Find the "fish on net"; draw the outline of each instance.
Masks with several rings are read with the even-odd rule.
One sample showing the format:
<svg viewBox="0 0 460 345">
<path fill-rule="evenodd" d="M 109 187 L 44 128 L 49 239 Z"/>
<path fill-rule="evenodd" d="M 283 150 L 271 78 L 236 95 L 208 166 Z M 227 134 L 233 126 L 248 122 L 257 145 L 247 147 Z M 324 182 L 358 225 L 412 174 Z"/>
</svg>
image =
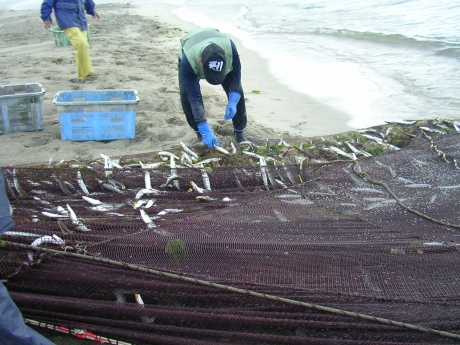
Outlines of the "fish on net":
<svg viewBox="0 0 460 345">
<path fill-rule="evenodd" d="M 343 344 L 455 344 L 460 337 L 459 268 L 460 217 L 458 212 L 460 196 L 459 143 L 457 132 L 444 134 L 419 129 L 406 147 L 377 155 L 358 153 L 372 149 L 353 141 L 352 148 L 342 145 L 339 150 L 329 149 L 338 143 L 325 140 L 251 144 L 242 148 L 241 154 L 211 151 L 214 157 L 194 156 L 188 152 L 188 159 L 163 153 L 166 158 L 160 165 L 150 159 L 155 153 L 126 157 L 111 165 L 108 158 L 82 166 L 69 162 L 68 167 L 38 166 L 6 167 L 9 197 L 14 210 L 15 227 L 1 237 L 0 274 L 28 323 L 33 327 L 64 332 L 75 336 L 81 329 L 108 343 L 145 344 L 198 344 L 221 343 L 246 344 L 334 344 L 339 338 Z"/>
</svg>

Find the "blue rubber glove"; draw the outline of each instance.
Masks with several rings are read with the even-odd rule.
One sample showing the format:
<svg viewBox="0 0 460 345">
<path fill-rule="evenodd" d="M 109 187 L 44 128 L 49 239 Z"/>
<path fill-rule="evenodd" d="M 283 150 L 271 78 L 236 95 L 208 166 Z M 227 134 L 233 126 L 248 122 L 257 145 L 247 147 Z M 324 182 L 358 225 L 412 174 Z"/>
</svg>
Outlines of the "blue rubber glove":
<svg viewBox="0 0 460 345">
<path fill-rule="evenodd" d="M 229 120 L 233 118 L 236 114 L 237 110 L 236 108 L 237 104 L 239 101 L 241 96 L 239 93 L 235 92 L 230 92 L 229 94 L 229 98 L 228 105 L 227 105 L 224 117 L 225 120 Z"/>
<path fill-rule="evenodd" d="M 213 144 L 219 147 L 219 143 L 217 139 L 211 129 L 209 124 L 207 123 L 200 123 L 202 124 L 198 124 L 198 128 L 202 136 L 202 141 L 207 148 L 213 148 Z"/>
</svg>

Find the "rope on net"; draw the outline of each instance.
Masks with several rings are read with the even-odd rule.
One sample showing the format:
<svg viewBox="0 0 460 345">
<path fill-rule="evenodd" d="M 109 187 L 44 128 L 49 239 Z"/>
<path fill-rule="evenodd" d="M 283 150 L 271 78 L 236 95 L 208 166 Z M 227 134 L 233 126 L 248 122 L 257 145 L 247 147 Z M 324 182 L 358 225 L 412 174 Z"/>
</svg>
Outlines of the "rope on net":
<svg viewBox="0 0 460 345">
<path fill-rule="evenodd" d="M 460 335 L 448 332 L 425 327 L 384 318 L 377 317 L 365 314 L 348 311 L 295 300 L 258 292 L 246 289 L 237 288 L 229 285 L 215 283 L 208 281 L 171 273 L 161 271 L 127 263 L 94 256 L 61 251 L 37 246 L 33 246 L 7 241 L 0 241 L 0 247 L 8 246 L 60 255 L 91 261 L 102 263 L 155 275 L 185 281 L 191 283 L 215 288 L 232 292 L 256 297 L 303 307 L 320 311 L 325 312 L 348 316 L 381 323 L 405 328 L 418 331 L 435 334 L 456 339 L 460 339 Z"/>
<path fill-rule="evenodd" d="M 400 206 L 406 210 L 419 216 L 426 219 L 436 223 L 442 225 L 455 228 L 460 229 L 460 225 L 453 224 L 447 223 L 429 216 L 411 208 L 401 202 L 401 201 L 391 189 L 383 182 L 372 178 L 365 172 L 360 171 L 359 166 L 357 161 L 353 169 L 355 173 L 358 177 L 362 178 L 370 182 L 381 186 L 385 188 L 390 195 L 395 199 L 399 206 Z"/>
</svg>

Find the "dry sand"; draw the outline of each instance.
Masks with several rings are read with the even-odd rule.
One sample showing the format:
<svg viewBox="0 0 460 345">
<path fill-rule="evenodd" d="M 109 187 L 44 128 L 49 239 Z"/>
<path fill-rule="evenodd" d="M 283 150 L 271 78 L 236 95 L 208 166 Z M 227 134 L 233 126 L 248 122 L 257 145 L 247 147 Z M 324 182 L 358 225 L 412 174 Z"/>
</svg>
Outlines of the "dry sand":
<svg viewBox="0 0 460 345">
<path fill-rule="evenodd" d="M 44 127 L 42 131 L 8 133 L 0 136 L 0 167 L 30 164 L 75 160 L 88 161 L 101 158 L 101 153 L 114 158 L 141 153 L 155 152 L 180 147 L 179 140 L 191 145 L 196 139 L 196 135 L 188 125 L 181 109 L 177 77 L 177 55 L 179 38 L 195 26 L 179 20 L 170 13 L 172 5 L 156 4 L 147 5 L 123 3 L 96 6 L 101 19 L 95 20 L 89 17 L 91 54 L 96 79 L 91 82 L 75 83 L 76 71 L 72 47 L 68 46 L 60 47 L 55 44 L 51 32 L 45 30 L 39 16 L 39 10 L 0 11 L 0 85 L 34 83 L 42 84 L 46 91 L 43 97 L 43 113 Z M 254 52 L 243 47 L 236 41 L 242 60 L 243 87 L 247 101 L 248 125 L 245 134 L 250 141 L 293 137 L 308 138 L 340 133 L 352 130 L 346 125 L 347 119 L 344 114 L 313 102 L 304 95 L 292 91 L 278 83 L 268 72 L 267 63 Z M 101 90 L 106 89 L 132 89 L 138 91 L 140 100 L 137 109 L 135 139 L 104 142 L 89 141 L 79 142 L 61 140 L 60 126 L 53 98 L 57 92 L 73 90 Z M 202 91 L 208 120 L 223 145 L 228 144 L 233 132 L 231 121 L 223 121 L 226 98 L 223 89 L 202 82 Z"/>
</svg>

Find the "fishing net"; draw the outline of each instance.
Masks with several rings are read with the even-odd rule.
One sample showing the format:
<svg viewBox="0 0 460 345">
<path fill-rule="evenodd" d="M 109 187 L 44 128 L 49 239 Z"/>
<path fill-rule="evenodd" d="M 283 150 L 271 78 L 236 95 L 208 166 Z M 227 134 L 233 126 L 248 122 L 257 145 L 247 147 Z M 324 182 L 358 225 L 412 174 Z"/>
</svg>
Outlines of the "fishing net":
<svg viewBox="0 0 460 345">
<path fill-rule="evenodd" d="M 107 343 L 123 344 L 454 344 L 460 340 L 460 206 L 459 134 L 455 132 L 429 132 L 418 129 L 408 134 L 409 144 L 381 155 L 353 156 L 334 155 L 329 143 L 320 150 L 330 156 L 316 157 L 309 150 L 329 141 L 292 140 L 281 145 L 269 141 L 242 148 L 246 153 L 226 155 L 213 151 L 213 158 L 203 165 L 179 164 L 171 171 L 170 156 L 160 167 L 150 163 L 162 161 L 159 152 L 120 158 L 114 166 L 109 160 L 9 167 L 4 168 L 16 225 L 4 235 L 0 255 L 0 275 L 28 324 L 40 331 L 46 329 Z M 284 149 L 271 156 L 264 154 L 266 166 L 257 154 L 257 147 L 276 148 L 280 146 Z M 253 160 L 254 164 L 233 164 L 230 157 Z M 79 175 L 90 193 L 86 195 L 76 181 Z M 83 196 L 99 201 L 98 205 L 90 204 Z M 182 153 L 179 148 L 174 154 L 180 159 Z"/>
</svg>

